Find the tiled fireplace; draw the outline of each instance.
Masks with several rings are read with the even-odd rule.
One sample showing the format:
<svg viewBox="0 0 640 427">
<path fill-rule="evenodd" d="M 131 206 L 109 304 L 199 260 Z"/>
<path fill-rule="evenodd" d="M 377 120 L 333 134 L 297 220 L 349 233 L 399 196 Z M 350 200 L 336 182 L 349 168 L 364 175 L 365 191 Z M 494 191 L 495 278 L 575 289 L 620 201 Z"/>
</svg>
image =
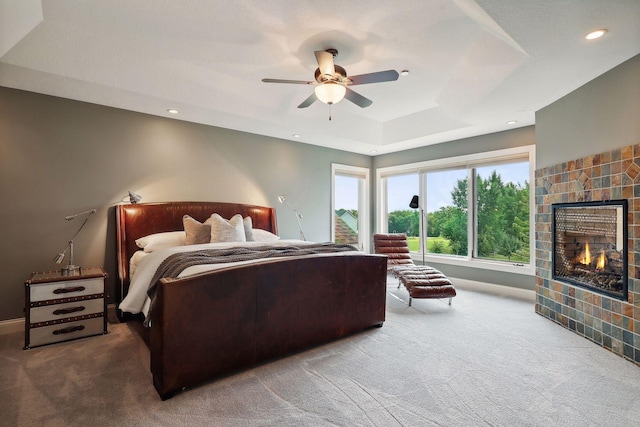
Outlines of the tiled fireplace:
<svg viewBox="0 0 640 427">
<path fill-rule="evenodd" d="M 536 170 L 536 312 L 629 360 L 640 365 L 640 145 L 634 145 Z M 559 227 L 555 220 L 568 222 Z M 588 253 L 592 258 L 583 258 Z M 587 251 L 586 244 L 592 245 Z M 626 249 L 626 262 L 623 258 Z"/>
<path fill-rule="evenodd" d="M 604 294 L 624 301 L 628 300 L 628 284 L 627 217 L 628 213 L 627 200 L 616 200 L 552 204 L 553 242 L 553 279 L 574 284 L 588 289 L 596 293 Z"/>
</svg>

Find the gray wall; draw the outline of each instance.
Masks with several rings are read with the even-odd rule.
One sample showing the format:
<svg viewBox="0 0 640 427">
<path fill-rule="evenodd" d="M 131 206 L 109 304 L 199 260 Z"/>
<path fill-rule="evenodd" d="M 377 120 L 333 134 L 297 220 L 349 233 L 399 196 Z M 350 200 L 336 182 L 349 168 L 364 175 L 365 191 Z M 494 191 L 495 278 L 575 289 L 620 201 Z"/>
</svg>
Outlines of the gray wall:
<svg viewBox="0 0 640 427">
<path fill-rule="evenodd" d="M 311 240 L 325 241 L 330 239 L 331 162 L 371 168 L 371 157 L 299 143 L 154 116 L 0 87 L 0 198 L 3 202 L 0 217 L 2 228 L 0 267 L 0 320 L 23 317 L 24 282 L 32 271 L 56 270 L 59 266 L 52 261 L 81 224 L 81 219 L 67 222 L 65 216 L 94 208 L 98 210 L 75 241 L 75 263 L 84 266 L 104 266 L 110 276 L 109 284 L 112 289 L 116 278 L 114 206 L 130 190 L 143 195 L 143 202 L 178 200 L 206 200 L 247 203 L 277 207 L 280 236 L 298 238 L 297 222 L 291 209 L 277 202 L 278 194 L 288 194 L 290 203 L 302 213 L 306 237 Z"/>
<path fill-rule="evenodd" d="M 636 144 L 640 144 L 640 54 L 584 85 L 568 95 L 540 110 L 536 114 L 536 135 L 537 165 L 538 169 L 617 148 Z"/>
<path fill-rule="evenodd" d="M 373 177 L 379 168 L 465 155 L 536 144 L 536 134 L 532 125 L 507 131 L 473 137 L 404 151 L 376 157 L 374 163 Z M 480 268 L 456 266 L 428 261 L 430 265 L 453 277 L 471 280 L 486 282 L 532 290 L 535 288 L 535 277 L 530 275 L 500 272 Z"/>
</svg>

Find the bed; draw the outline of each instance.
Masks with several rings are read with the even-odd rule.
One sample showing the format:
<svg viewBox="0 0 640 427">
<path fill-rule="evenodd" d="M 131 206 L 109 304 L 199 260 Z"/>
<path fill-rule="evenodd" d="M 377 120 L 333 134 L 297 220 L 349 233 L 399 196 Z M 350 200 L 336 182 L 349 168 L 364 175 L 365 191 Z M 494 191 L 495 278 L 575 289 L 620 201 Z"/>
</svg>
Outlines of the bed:
<svg viewBox="0 0 640 427">
<path fill-rule="evenodd" d="M 213 269 L 175 278 L 162 278 L 153 283 L 153 301 L 147 314 L 148 332 L 146 340 L 150 350 L 151 368 L 154 386 L 163 400 L 186 388 L 351 334 L 382 325 L 385 319 L 386 257 L 351 251 L 331 253 L 293 254 L 284 257 L 218 265 Z M 278 235 L 274 208 L 240 204 L 208 202 L 169 202 L 121 205 L 116 208 L 117 256 L 119 279 L 116 295 L 118 305 L 128 297 L 132 280 L 130 273 L 132 257 L 143 251 L 135 242 L 143 237 L 183 230 L 183 215 L 187 215 L 202 223 L 216 213 L 227 220 L 237 214 L 249 219 L 253 230 L 262 230 L 265 235 Z M 144 316 L 118 312 L 122 320 L 137 322 Z M 306 242 L 292 241 L 292 245 L 302 246 Z M 163 248 L 156 253 L 175 250 Z M 279 245 L 290 245 L 285 241 L 279 241 Z"/>
</svg>

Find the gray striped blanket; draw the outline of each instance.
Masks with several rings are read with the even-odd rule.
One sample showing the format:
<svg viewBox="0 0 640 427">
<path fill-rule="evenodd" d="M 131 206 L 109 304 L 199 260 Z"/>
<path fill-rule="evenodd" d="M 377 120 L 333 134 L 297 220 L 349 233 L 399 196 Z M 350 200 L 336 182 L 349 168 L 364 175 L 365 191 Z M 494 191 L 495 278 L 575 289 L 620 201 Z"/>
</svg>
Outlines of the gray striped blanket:
<svg viewBox="0 0 640 427">
<path fill-rule="evenodd" d="M 215 249 L 195 251 L 173 254 L 169 256 L 161 263 L 151 281 L 147 293 L 151 300 L 150 314 L 153 308 L 157 284 L 161 278 L 177 278 L 180 273 L 189 267 L 198 265 L 228 263 L 235 262 L 316 254 L 358 251 L 355 247 L 345 244 L 338 244 L 329 242 L 296 246 L 269 246 L 247 247 L 237 247 L 226 249 Z M 149 319 L 149 314 L 147 318 L 147 323 Z"/>
</svg>

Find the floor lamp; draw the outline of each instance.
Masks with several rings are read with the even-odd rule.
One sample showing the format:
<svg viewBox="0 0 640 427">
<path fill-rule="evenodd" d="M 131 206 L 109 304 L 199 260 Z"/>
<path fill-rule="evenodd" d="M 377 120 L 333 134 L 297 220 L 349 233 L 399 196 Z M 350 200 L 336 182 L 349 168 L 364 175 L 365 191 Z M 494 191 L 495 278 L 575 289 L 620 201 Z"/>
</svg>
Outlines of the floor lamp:
<svg viewBox="0 0 640 427">
<path fill-rule="evenodd" d="M 278 199 L 281 204 L 286 204 L 292 209 L 295 214 L 298 223 L 300 234 L 300 236 L 301 240 L 306 241 L 306 239 L 302 228 L 301 221 L 302 216 L 287 200 L 287 196 L 285 195 L 281 195 L 277 197 L 279 198 Z"/>
<path fill-rule="evenodd" d="M 425 264 L 425 257 L 426 249 L 425 240 L 424 225 L 425 227 L 424 209 L 420 206 L 419 201 L 419 195 L 414 195 L 411 200 L 409 204 L 410 208 L 415 209 L 420 208 L 420 218 L 421 230 L 420 235 L 422 254 L 422 260 L 424 266 Z"/>
</svg>

